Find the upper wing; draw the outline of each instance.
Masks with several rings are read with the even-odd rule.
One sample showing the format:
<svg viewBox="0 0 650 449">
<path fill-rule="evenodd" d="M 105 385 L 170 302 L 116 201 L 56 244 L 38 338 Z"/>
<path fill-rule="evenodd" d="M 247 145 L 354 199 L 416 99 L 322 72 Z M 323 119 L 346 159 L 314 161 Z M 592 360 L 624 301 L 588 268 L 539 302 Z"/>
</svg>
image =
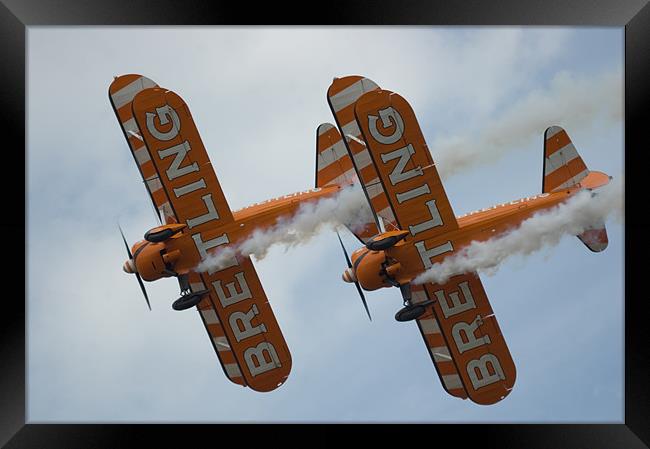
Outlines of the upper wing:
<svg viewBox="0 0 650 449">
<path fill-rule="evenodd" d="M 368 78 L 357 76 L 349 76 L 341 78 L 335 78 L 327 93 L 329 104 L 348 151 L 358 177 L 375 215 L 377 228 L 381 229 L 384 222 L 390 230 L 396 227 L 395 217 L 389 205 L 388 200 L 378 177 L 377 172 L 371 161 L 364 141 L 354 115 L 354 110 L 357 100 L 365 93 L 379 89 L 378 85 Z"/>
<path fill-rule="evenodd" d="M 163 190 L 169 200 L 169 206 L 173 215 L 179 223 L 187 222 L 189 230 L 193 231 L 209 221 L 212 227 L 226 224 L 233 221 L 232 214 L 222 191 L 189 110 L 184 101 L 176 93 L 161 88 L 155 87 L 142 90 L 134 98 L 132 104 L 133 116 L 148 150 L 148 156 L 158 173 L 148 181 L 151 191 Z"/>
<path fill-rule="evenodd" d="M 158 170 L 151 157 L 140 128 L 135 119 L 132 106 L 134 97 L 146 89 L 158 86 L 155 82 L 143 76 L 135 74 L 130 74 L 116 77 L 109 87 L 109 99 L 123 131 L 142 177 L 146 188 L 159 215 L 163 217 L 165 222 L 179 222 L 171 206 L 170 200 L 166 189 L 163 189 Z M 225 373 L 230 380 L 245 386 L 245 382 L 239 373 L 232 369 L 234 362 L 234 356 L 231 351 L 225 351 L 223 347 L 215 346 L 215 341 L 221 341 L 224 333 L 211 303 L 208 298 L 204 298 L 197 307 L 201 312 L 202 319 Z M 190 273 L 191 291 L 200 291 L 200 276 L 196 273 Z"/>
<path fill-rule="evenodd" d="M 376 90 L 363 94 L 355 104 L 355 118 L 367 145 L 369 156 L 376 170 L 400 229 L 408 229 L 420 256 L 423 269 L 431 265 L 433 259 L 454 250 L 454 241 L 450 239 L 445 243 L 434 247 L 438 236 L 457 229 L 458 224 L 412 108 L 400 95 L 385 90 Z M 420 292 L 422 287 L 416 287 L 414 298 L 434 300 L 428 313 L 418 319 L 418 325 L 446 390 L 457 397 L 468 397 L 479 404 L 491 404 L 504 398 L 515 383 L 515 367 L 480 280 L 476 272 L 453 277 L 444 285 L 424 283 L 425 299 Z"/>
<path fill-rule="evenodd" d="M 165 191 L 155 188 L 157 185 L 155 181 L 159 176 L 152 162 L 138 126 L 135 121 L 132 110 L 132 100 L 140 92 L 145 89 L 158 86 L 155 82 L 146 77 L 135 74 L 130 74 L 116 77 L 109 87 L 109 99 L 120 124 L 142 177 L 146 188 L 153 203 L 159 218 L 163 215 L 170 214 L 169 201 Z"/>
<path fill-rule="evenodd" d="M 398 227 L 410 231 L 411 235 L 420 241 L 458 228 L 458 224 L 427 146 L 413 111 L 408 103 L 399 95 L 387 90 L 376 90 L 364 94 L 355 104 L 355 118 L 367 145 L 370 158 L 369 164 L 374 166 L 383 190 L 386 194 Z"/>
<path fill-rule="evenodd" d="M 160 188 L 167 192 L 174 215 L 180 223 L 186 223 L 195 245 L 195 253 L 184 256 L 196 258 L 196 264 L 209 249 L 234 240 L 234 235 L 219 231 L 217 236 L 214 231 L 231 222 L 233 218 L 188 108 L 184 101 L 174 92 L 158 88 L 149 88 L 137 94 L 133 101 L 133 112 L 159 176 Z M 270 391 L 285 382 L 291 368 L 291 360 L 289 351 L 250 258 L 237 256 L 230 267 L 214 272 L 200 273 L 201 282 L 209 291 L 212 308 L 222 325 L 223 337 L 213 341 L 216 350 L 229 349 L 234 357 L 237 368 L 226 360 L 221 360 L 227 375 L 232 379 L 242 376 L 246 385 L 257 391 Z M 199 308 L 205 323 L 205 309 Z M 214 330 L 207 327 L 212 335 Z"/>
</svg>

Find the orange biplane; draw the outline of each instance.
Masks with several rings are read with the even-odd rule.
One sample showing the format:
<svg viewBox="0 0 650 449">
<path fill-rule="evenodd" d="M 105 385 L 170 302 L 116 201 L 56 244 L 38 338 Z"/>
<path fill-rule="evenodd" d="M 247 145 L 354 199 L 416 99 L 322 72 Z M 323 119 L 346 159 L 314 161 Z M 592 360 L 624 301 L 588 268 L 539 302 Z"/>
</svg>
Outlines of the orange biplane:
<svg viewBox="0 0 650 449">
<path fill-rule="evenodd" d="M 114 78 L 109 88 L 109 97 L 162 225 L 147 231 L 143 239 L 130 248 L 122 234 L 128 255 L 123 271 L 135 274 L 148 304 L 151 308 L 142 280 L 151 281 L 167 277 L 177 277 L 182 296 L 173 303 L 174 310 L 184 310 L 196 306 L 226 375 L 234 383 L 260 391 L 272 391 L 286 381 L 291 368 L 290 353 L 250 258 L 237 253 L 222 269 L 200 272 L 196 268 L 209 251 L 241 241 L 256 229 L 274 225 L 279 217 L 292 215 L 302 203 L 331 195 L 339 191 L 344 183 L 291 194 L 235 211 L 231 211 L 222 191 L 187 105 L 179 96 L 141 75 L 130 74 Z"/>
<path fill-rule="evenodd" d="M 513 387 L 516 374 L 514 364 L 478 274 L 473 272 L 453 276 L 443 285 L 431 283 L 417 284 L 411 281 L 433 265 L 474 241 L 483 241 L 513 228 L 536 212 L 556 205 L 583 189 L 595 189 L 609 182 L 610 177 L 603 173 L 588 170 L 565 131 L 557 126 L 548 127 L 544 136 L 544 168 L 541 194 L 503 204 L 459 217 L 455 216 L 413 111 L 405 99 L 364 77 L 350 76 L 334 79 L 328 91 L 328 101 L 338 126 L 320 125 L 316 185 L 324 188 L 339 176 L 349 177 L 356 173 L 368 199 L 375 217 L 375 227 L 356 234 L 366 245 L 353 252 L 350 259 L 343 248 L 349 267 L 343 274 L 344 281 L 356 284 L 367 310 L 361 289 L 370 291 L 385 287 L 399 287 L 405 305 L 394 317 L 399 321 L 416 321 L 445 390 L 450 394 L 480 404 L 492 404 L 504 398 Z M 603 223 L 577 236 L 593 252 L 603 251 L 609 242 Z M 332 150 L 336 145 L 347 149 Z"/>
</svg>

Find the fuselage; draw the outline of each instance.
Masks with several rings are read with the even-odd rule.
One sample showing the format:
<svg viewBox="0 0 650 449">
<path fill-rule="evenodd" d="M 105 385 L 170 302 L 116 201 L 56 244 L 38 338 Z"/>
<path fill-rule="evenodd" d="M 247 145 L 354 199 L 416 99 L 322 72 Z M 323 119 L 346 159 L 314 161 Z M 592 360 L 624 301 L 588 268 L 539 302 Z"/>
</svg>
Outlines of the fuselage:
<svg viewBox="0 0 650 449">
<path fill-rule="evenodd" d="M 433 262 L 442 262 L 443 260 L 474 241 L 484 241 L 504 234 L 516 228 L 525 220 L 537 212 L 549 209 L 565 201 L 580 190 L 600 187 L 609 181 L 609 176 L 599 172 L 592 172 L 581 184 L 551 193 L 545 193 L 500 204 L 456 217 L 459 228 L 435 236 L 424 243 L 427 248 L 434 248 L 447 242 L 453 242 L 453 251 L 446 252 L 435 257 Z M 352 282 L 357 279 L 364 290 L 374 290 L 385 287 L 408 283 L 424 271 L 427 264 L 431 264 L 432 260 L 424 261 L 422 255 L 414 245 L 409 234 L 405 239 L 384 251 L 372 251 L 365 247 L 360 248 L 353 252 L 351 256 L 353 267 L 342 274 L 345 282 Z"/>
<path fill-rule="evenodd" d="M 245 240 L 256 230 L 262 230 L 270 228 L 276 224 L 279 218 L 293 216 L 301 205 L 310 202 L 315 202 L 322 198 L 334 195 L 341 190 L 342 186 L 333 185 L 294 193 L 260 202 L 232 212 L 233 221 L 224 225 L 215 227 L 202 233 L 202 237 L 205 242 L 227 234 L 230 238 L 229 245 L 235 245 Z M 187 230 L 183 230 L 165 241 L 156 243 L 143 240 L 137 242 L 132 246 L 133 259 L 124 263 L 124 271 L 131 273 L 137 271 L 145 281 L 150 281 L 179 274 L 186 274 L 200 263 L 201 259 L 197 253 L 195 243 Z"/>
</svg>

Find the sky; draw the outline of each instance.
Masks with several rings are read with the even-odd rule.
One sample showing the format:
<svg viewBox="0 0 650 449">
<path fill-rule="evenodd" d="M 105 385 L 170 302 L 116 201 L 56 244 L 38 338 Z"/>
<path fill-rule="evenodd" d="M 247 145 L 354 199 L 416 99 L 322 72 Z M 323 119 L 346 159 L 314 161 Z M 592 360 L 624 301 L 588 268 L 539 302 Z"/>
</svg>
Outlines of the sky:
<svg viewBox="0 0 650 449">
<path fill-rule="evenodd" d="M 153 208 L 108 99 L 108 88 L 114 76 L 136 72 L 179 94 L 189 106 L 231 209 L 313 187 L 316 126 L 333 120 L 325 95 L 333 77 L 360 74 L 405 97 L 414 109 L 456 215 L 541 192 L 543 130 L 550 125 L 564 126 L 587 166 L 623 180 L 623 28 L 499 27 L 316 27 L 310 28 L 166 27 L 29 27 L 27 34 L 27 322 L 27 418 L 29 423 L 88 422 L 455 422 L 622 423 L 624 406 L 624 274 L 623 219 L 616 215 L 607 220 L 609 247 L 602 253 L 591 253 L 575 236 L 564 237 L 556 247 L 506 261 L 494 275 L 482 274 L 482 281 L 517 368 L 517 380 L 511 394 L 495 405 L 483 406 L 449 396 L 442 387 L 416 325 L 393 320 L 402 300 L 396 288 L 366 293 L 373 320 L 368 321 L 354 286 L 340 281 L 346 264 L 334 232 L 327 229 L 305 244 L 288 250 L 276 246 L 254 264 L 292 354 L 292 371 L 286 383 L 271 393 L 260 393 L 232 384 L 224 375 L 196 310 L 172 311 L 171 302 L 178 297 L 178 283 L 172 278 L 146 284 L 153 310 L 148 310 L 135 278 L 121 271 L 126 256 L 117 225 L 118 220 L 131 244 L 157 224 Z M 348 233 L 341 234 L 350 253 L 359 243 Z"/>
</svg>

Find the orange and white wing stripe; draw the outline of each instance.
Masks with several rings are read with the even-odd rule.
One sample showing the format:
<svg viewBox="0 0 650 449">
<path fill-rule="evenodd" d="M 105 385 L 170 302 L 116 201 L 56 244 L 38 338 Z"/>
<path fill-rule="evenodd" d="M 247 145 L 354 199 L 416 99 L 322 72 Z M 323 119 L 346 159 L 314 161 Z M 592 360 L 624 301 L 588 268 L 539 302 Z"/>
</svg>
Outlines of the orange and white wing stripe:
<svg viewBox="0 0 650 449">
<path fill-rule="evenodd" d="M 570 138 L 564 129 L 558 126 L 553 126 L 546 129 L 544 136 L 544 163 L 543 184 L 542 188 L 543 192 L 550 192 L 571 187 L 577 184 L 589 174 L 589 170 L 577 151 Z"/>
<path fill-rule="evenodd" d="M 170 219 L 175 220 L 166 192 L 162 188 L 156 169 L 152 161 L 143 139 L 142 134 L 134 118 L 132 110 L 132 102 L 134 97 L 143 90 L 148 88 L 157 87 L 157 83 L 146 77 L 135 74 L 131 74 L 115 77 L 109 88 L 109 98 L 142 177 L 146 188 L 159 215 L 166 222 Z"/>
<path fill-rule="evenodd" d="M 243 386 L 247 385 L 238 364 L 234 354 L 229 344 L 222 325 L 219 319 L 216 311 L 209 296 L 206 296 L 197 306 L 198 311 L 205 328 L 209 335 L 211 343 L 216 353 L 225 374 L 232 382 Z M 190 284 L 190 288 L 192 292 L 202 291 L 207 289 L 198 273 L 190 272 L 188 275 Z"/>
<path fill-rule="evenodd" d="M 463 399 L 467 398 L 467 394 L 464 388 L 461 380 L 435 315 L 430 305 L 425 314 L 416 320 L 419 329 L 443 386 L 443 387 L 449 394 Z M 426 291 L 422 285 L 411 284 L 412 297 L 411 302 L 415 304 L 429 300 Z"/>
<path fill-rule="evenodd" d="M 364 93 L 379 89 L 378 85 L 367 78 L 359 76 L 349 76 L 341 78 L 335 78 L 327 93 L 329 104 L 346 146 L 351 157 L 358 177 L 361 181 L 372 208 L 376 215 L 382 218 L 388 231 L 396 228 L 396 221 L 371 160 L 360 130 L 355 119 L 354 110 L 356 102 Z"/>
</svg>

